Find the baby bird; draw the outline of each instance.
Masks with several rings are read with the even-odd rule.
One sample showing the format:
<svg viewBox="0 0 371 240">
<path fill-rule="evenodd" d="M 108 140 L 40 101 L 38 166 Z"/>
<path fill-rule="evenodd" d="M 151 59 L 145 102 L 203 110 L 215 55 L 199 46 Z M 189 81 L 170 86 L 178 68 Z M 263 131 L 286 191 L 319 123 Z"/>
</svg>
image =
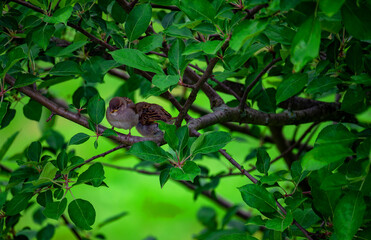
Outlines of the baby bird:
<svg viewBox="0 0 371 240">
<path fill-rule="evenodd" d="M 135 105 L 132 101 L 131 99 L 124 97 L 115 97 L 110 100 L 109 105 L 106 112 L 106 117 L 108 121 L 113 127 L 112 129 L 115 127 L 123 129 L 128 129 L 129 131 L 129 136 L 131 136 L 131 128 L 137 125 L 139 120 L 139 116 L 135 111 Z"/>
<path fill-rule="evenodd" d="M 160 120 L 167 123 L 172 123 L 172 117 L 164 108 L 159 105 L 145 102 L 140 102 L 135 105 L 135 112 L 138 114 L 139 118 L 138 124 L 135 126 L 138 132 L 145 137 L 158 137 L 163 136 L 163 132 L 158 128 L 158 123 L 154 122 Z"/>
</svg>

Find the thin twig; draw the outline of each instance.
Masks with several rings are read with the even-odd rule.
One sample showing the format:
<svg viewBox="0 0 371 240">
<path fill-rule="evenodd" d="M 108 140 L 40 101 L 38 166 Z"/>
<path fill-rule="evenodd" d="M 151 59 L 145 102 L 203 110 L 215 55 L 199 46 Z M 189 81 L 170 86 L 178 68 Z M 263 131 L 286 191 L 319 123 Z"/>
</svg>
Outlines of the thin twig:
<svg viewBox="0 0 371 240">
<path fill-rule="evenodd" d="M 65 215 L 66 214 L 62 214 L 61 216 L 67 226 L 72 232 L 78 240 L 82 240 L 83 239 L 78 232 L 75 226 L 69 222 L 69 221 Z"/>
</svg>

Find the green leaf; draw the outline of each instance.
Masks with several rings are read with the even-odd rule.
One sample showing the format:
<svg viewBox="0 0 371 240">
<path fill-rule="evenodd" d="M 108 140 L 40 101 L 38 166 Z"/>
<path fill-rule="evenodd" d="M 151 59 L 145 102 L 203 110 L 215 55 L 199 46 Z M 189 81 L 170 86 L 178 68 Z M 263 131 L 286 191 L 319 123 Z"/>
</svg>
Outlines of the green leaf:
<svg viewBox="0 0 371 240">
<path fill-rule="evenodd" d="M 134 155 L 143 160 L 150 161 L 157 163 L 161 163 L 168 160 L 171 156 L 161 148 L 154 142 L 150 141 L 142 141 L 144 142 L 140 142 L 136 143 L 130 148 L 129 153 Z"/>
<path fill-rule="evenodd" d="M 39 240 L 47 240 L 52 239 L 53 235 L 54 237 L 55 230 L 55 226 L 51 224 L 48 224 L 48 225 L 39 230 L 36 235 L 36 239 Z"/>
<path fill-rule="evenodd" d="M 98 225 L 98 228 L 100 228 L 108 224 L 118 220 L 122 218 L 123 217 L 128 215 L 128 212 L 126 211 L 120 213 L 110 217 L 106 219 Z"/>
<path fill-rule="evenodd" d="M 201 173 L 201 169 L 199 168 L 197 164 L 192 161 L 186 161 L 186 162 L 182 168 L 177 168 L 175 167 L 171 168 L 170 173 L 170 177 L 173 179 L 178 181 L 182 180 L 187 181 L 193 181 L 195 177 L 199 175 Z"/>
<path fill-rule="evenodd" d="M 303 73 L 299 73 L 291 75 L 286 79 L 278 86 L 276 96 L 276 100 L 277 104 L 278 104 L 297 94 L 302 91 L 302 90 L 307 83 L 308 81 L 308 75 Z"/>
<path fill-rule="evenodd" d="M 103 83 L 103 79 L 106 73 L 111 69 L 120 65 L 116 61 L 112 60 L 106 60 L 103 58 L 99 56 L 95 56 L 88 59 L 83 63 L 81 67 L 84 72 L 81 76 L 85 79 L 84 80 L 90 83 L 97 83 L 95 82 Z"/>
<path fill-rule="evenodd" d="M 84 133 L 78 133 L 72 137 L 69 143 L 69 145 L 78 145 L 83 143 L 87 141 L 88 139 L 89 141 L 90 136 Z"/>
<path fill-rule="evenodd" d="M 239 208 L 239 206 L 237 205 L 234 206 L 229 208 L 228 207 L 227 211 L 224 216 L 222 220 L 222 229 L 231 221 L 232 217 L 234 217 L 236 214 Z"/>
<path fill-rule="evenodd" d="M 80 228 L 86 230 L 92 230 L 91 225 L 93 225 L 95 221 L 96 213 L 94 208 L 92 204 L 89 202 L 85 200 L 81 199 L 76 199 L 70 203 L 68 207 L 68 211 L 70 218 L 75 225 Z"/>
<path fill-rule="evenodd" d="M 42 111 L 42 105 L 35 101 L 36 100 L 30 99 L 28 103 L 23 107 L 23 112 L 26 118 L 31 119 L 29 120 L 39 121 L 41 117 Z"/>
<path fill-rule="evenodd" d="M 177 75 L 171 75 L 157 74 L 153 77 L 152 82 L 153 84 L 161 90 L 163 90 L 167 89 L 171 86 L 178 84 L 179 80 L 180 77 Z"/>
<path fill-rule="evenodd" d="M 0 152 L 0 161 L 3 160 L 4 157 L 7 152 L 11 146 L 15 139 L 19 133 L 19 131 L 18 131 L 14 133 L 8 138 L 7 139 L 3 144 L 1 147 Z"/>
<path fill-rule="evenodd" d="M 371 30 L 370 26 L 371 22 L 370 8 L 366 1 L 361 1 L 347 0 L 343 6 L 341 10 L 342 15 L 345 28 L 348 32 L 356 38 L 360 40 L 371 40 Z"/>
<path fill-rule="evenodd" d="M 209 229 L 216 229 L 217 227 L 217 214 L 215 210 L 213 208 L 209 207 L 201 207 L 197 213 L 197 218 L 203 225 Z"/>
<path fill-rule="evenodd" d="M 58 154 L 57 158 L 56 162 L 57 162 L 58 169 L 62 171 L 63 170 L 67 167 L 68 161 L 68 156 L 65 150 L 63 150 Z"/>
<path fill-rule="evenodd" d="M 38 80 L 40 79 L 40 78 L 34 75 L 30 74 L 18 74 L 16 81 L 13 87 L 16 88 L 23 87 L 32 84 Z"/>
<path fill-rule="evenodd" d="M 327 176 L 322 183 L 320 187 L 321 189 L 326 191 L 330 190 L 343 189 L 341 188 L 349 183 L 344 174 L 340 173 L 334 173 L 334 174 Z"/>
<path fill-rule="evenodd" d="M 350 192 L 343 197 L 338 203 L 335 209 L 334 220 L 333 220 L 336 237 L 343 240 L 351 240 L 357 232 L 359 227 L 362 225 L 364 213 L 365 215 L 366 205 L 361 192 Z"/>
<path fill-rule="evenodd" d="M 77 62 L 73 61 L 64 61 L 58 63 L 53 67 L 49 73 L 52 75 L 59 76 L 64 76 L 79 75 L 83 73 L 80 66 Z"/>
<path fill-rule="evenodd" d="M 307 208 L 303 210 L 299 208 L 298 208 L 293 212 L 293 216 L 296 221 L 304 228 L 306 229 L 310 227 L 314 224 L 320 220 L 320 219 L 313 210 L 312 208 Z"/>
<path fill-rule="evenodd" d="M 89 117 L 95 124 L 99 124 L 104 118 L 105 114 L 105 101 L 97 94 L 89 100 L 88 106 L 87 108 Z"/>
<path fill-rule="evenodd" d="M 77 41 L 68 46 L 63 48 L 61 47 L 54 47 L 45 52 L 46 55 L 54 57 L 68 57 L 73 56 L 73 52 L 81 48 L 87 44 L 89 42 L 85 41 Z"/>
<path fill-rule="evenodd" d="M 215 41 L 208 41 L 199 43 L 201 44 L 201 48 L 204 53 L 209 54 L 215 55 L 221 48 L 224 43 L 223 41 L 213 40 Z"/>
<path fill-rule="evenodd" d="M 332 16 L 339 11 L 343 4 L 344 4 L 345 0 L 334 1 L 332 0 L 322 0 L 320 1 L 319 2 L 319 6 L 322 11 L 326 14 L 331 17 Z"/>
<path fill-rule="evenodd" d="M 58 220 L 60 217 L 64 212 L 67 206 L 67 200 L 68 199 L 64 198 L 60 201 L 52 202 L 47 202 L 46 205 L 45 209 L 43 210 L 43 214 L 48 218 Z"/>
<path fill-rule="evenodd" d="M 251 207 L 255 208 L 262 212 L 275 212 L 277 208 L 275 199 L 274 198 L 273 194 L 269 192 L 262 186 L 255 184 L 248 184 L 244 186 L 239 188 L 238 188 L 245 203 Z"/>
<path fill-rule="evenodd" d="M 105 129 L 102 134 L 102 136 L 108 137 L 111 136 L 117 136 L 117 133 L 112 129 Z"/>
<path fill-rule="evenodd" d="M 351 45 L 351 47 L 347 50 L 346 55 L 346 62 L 348 66 L 355 74 L 359 74 L 363 71 L 364 67 L 363 56 L 363 50 L 359 42 L 355 42 L 357 43 Z"/>
<path fill-rule="evenodd" d="M 358 84 L 363 84 L 367 86 L 371 86 L 371 79 L 370 75 L 363 73 L 359 75 L 357 75 L 351 76 L 352 81 Z"/>
<path fill-rule="evenodd" d="M 182 0 L 181 2 L 180 0 L 179 8 L 192 20 L 202 19 L 207 20 L 213 22 L 214 19 L 216 15 L 216 11 L 213 5 L 208 1 L 202 1 L 186 0 Z"/>
<path fill-rule="evenodd" d="M 294 38 L 291 49 L 291 62 L 293 63 L 295 72 L 299 72 L 304 66 L 318 56 L 321 37 L 321 31 L 320 24 L 319 20 L 315 17 L 310 17 L 301 25 L 299 29 Z"/>
<path fill-rule="evenodd" d="M 184 49 L 185 51 L 185 46 L 184 42 L 180 39 L 176 39 L 171 46 L 168 54 L 169 60 L 172 65 L 179 73 L 180 74 L 184 68 L 185 66 L 185 56 L 183 55 Z"/>
<path fill-rule="evenodd" d="M 178 146 L 178 139 L 176 135 L 176 126 L 172 124 L 168 124 L 164 122 L 161 121 L 159 124 L 159 128 L 164 132 L 164 139 L 173 150 L 176 150 Z"/>
<path fill-rule="evenodd" d="M 359 113 L 365 110 L 366 110 L 367 106 L 365 102 L 366 95 L 362 87 L 361 86 L 357 86 L 354 88 L 349 88 L 346 92 L 343 99 L 341 106 L 341 110 L 354 114 Z"/>
<path fill-rule="evenodd" d="M 116 50 L 116 51 L 110 53 L 115 61 L 128 66 L 131 67 L 136 68 L 140 70 L 152 72 L 160 74 L 164 74 L 162 69 L 155 60 L 147 56 L 142 52 L 138 50 L 134 49 L 129 49 L 125 48 L 125 49 Z"/>
<path fill-rule="evenodd" d="M 144 53 L 146 53 L 156 49 L 162 46 L 163 38 L 161 35 L 155 34 L 153 35 L 151 35 L 140 40 L 137 46 L 138 50 L 139 50 Z"/>
<path fill-rule="evenodd" d="M 34 186 L 38 186 L 38 185 L 50 182 L 54 179 L 58 170 L 51 162 L 48 162 L 44 167 L 40 175 L 38 180 L 33 181 L 32 183 Z"/>
<path fill-rule="evenodd" d="M 271 158 L 270 157 L 266 151 L 266 150 L 262 148 L 258 148 L 257 151 L 257 160 L 256 164 L 257 170 L 261 173 L 267 174 L 270 167 L 270 162 Z"/>
<path fill-rule="evenodd" d="M 245 20 L 242 22 L 234 29 L 230 43 L 230 47 L 234 50 L 237 51 L 248 41 L 250 41 L 250 45 L 251 44 L 254 37 L 255 37 L 265 30 L 265 29 L 268 25 L 268 21 L 256 20 Z"/>
<path fill-rule="evenodd" d="M 291 166 L 291 174 L 292 178 L 296 184 L 298 184 L 307 177 L 310 172 L 308 171 L 303 171 L 300 161 L 294 161 Z"/>
<path fill-rule="evenodd" d="M 32 41 L 34 42 L 45 51 L 47 48 L 50 42 L 50 38 L 51 38 L 55 31 L 55 27 L 51 25 L 46 25 L 37 30 L 32 33 Z"/>
<path fill-rule="evenodd" d="M 32 198 L 33 194 L 34 193 L 19 193 L 21 194 L 16 194 L 10 201 L 5 204 L 5 211 L 8 216 L 13 216 L 19 213 L 23 210 L 28 206 L 28 201 Z"/>
<path fill-rule="evenodd" d="M 193 36 L 191 31 L 187 28 L 179 28 L 173 25 L 170 26 L 164 30 L 164 33 L 169 36 L 174 37 L 180 38 L 193 39 Z"/>
<path fill-rule="evenodd" d="M 136 39 L 144 33 L 148 27 L 151 20 L 152 14 L 152 9 L 150 4 L 139 4 L 141 5 L 136 5 L 130 12 L 126 22 L 125 25 L 125 30 L 129 41 L 131 42 Z"/>
<path fill-rule="evenodd" d="M 178 146 L 177 149 L 179 152 L 183 150 L 188 144 L 189 136 L 189 130 L 187 126 L 187 125 L 181 127 L 176 130 L 176 136 L 178 141 L 177 142 Z"/>
<path fill-rule="evenodd" d="M 269 24 L 264 31 L 264 33 L 269 39 L 285 45 L 291 45 L 292 42 L 296 32 L 290 28 L 286 26 L 277 25 Z"/>
<path fill-rule="evenodd" d="M 229 133 L 225 132 L 217 131 L 219 132 L 208 132 L 203 134 L 196 139 L 191 146 L 190 153 L 194 156 L 199 153 L 205 154 L 208 153 L 215 152 L 224 147 L 227 143 L 231 141 L 231 137 Z"/>
<path fill-rule="evenodd" d="M 38 141 L 36 141 L 31 143 L 27 150 L 27 156 L 30 161 L 39 162 L 41 156 L 42 150 L 42 146 L 40 142 Z"/>
<path fill-rule="evenodd" d="M 357 138 L 354 134 L 349 131 L 343 124 L 332 124 L 322 129 L 320 133 L 319 133 L 316 141 L 316 145 L 329 145 L 338 144 L 342 145 L 346 147 L 350 146 Z"/>
<path fill-rule="evenodd" d="M 163 187 L 168 180 L 170 176 L 170 168 L 166 168 L 162 170 L 159 177 L 160 183 L 161 188 L 163 188 Z"/>
<path fill-rule="evenodd" d="M 51 17 L 47 16 L 46 15 L 43 19 L 44 22 L 55 24 L 56 23 L 63 23 L 66 25 L 67 25 L 67 21 L 70 17 L 73 11 L 73 7 L 72 6 L 68 6 L 59 9 L 55 11 Z"/>
<path fill-rule="evenodd" d="M 15 64 L 22 59 L 26 58 L 27 56 L 23 48 L 26 45 L 22 45 L 13 49 L 7 53 L 8 57 L 8 61 L 6 62 L 6 66 L 2 72 L 1 73 L 1 78 L 3 78 L 10 68 Z M 2 68 L 1 66 L 0 71 Z"/>
<path fill-rule="evenodd" d="M 38 204 L 40 204 L 40 206 L 45 207 L 46 207 L 46 204 L 50 202 L 53 202 L 53 196 L 51 190 L 49 190 L 39 193 L 36 199 Z"/>
<path fill-rule="evenodd" d="M 353 155 L 353 151 L 349 148 L 345 147 L 341 144 L 331 144 L 327 145 L 320 145 L 315 147 L 311 150 L 305 154 L 301 162 L 302 162 L 302 166 L 304 170 L 312 171 L 317 170 L 330 164 L 331 163 L 343 160 L 347 157 Z"/>
<path fill-rule="evenodd" d="M 5 101 L 1 102 L 0 103 L 0 122 L 1 124 L 2 120 L 6 114 L 9 106 L 9 102 Z"/>
<path fill-rule="evenodd" d="M 90 184 L 91 182 L 94 187 L 99 187 L 102 183 L 105 178 L 104 173 L 103 165 L 100 163 L 96 163 L 92 165 L 91 165 L 86 171 L 80 174 L 78 178 L 76 183 L 74 185 L 85 183 L 89 182 Z"/>
<path fill-rule="evenodd" d="M 331 77 L 324 76 L 313 79 L 310 83 L 309 83 L 307 88 L 306 91 L 308 94 L 312 94 L 324 93 L 330 90 L 335 88 L 337 85 L 341 83 L 341 80 L 337 78 Z"/>
<path fill-rule="evenodd" d="M 266 224 L 265 225 L 268 229 L 272 229 L 273 230 L 282 232 L 287 228 L 290 226 L 293 221 L 293 216 L 291 212 L 289 210 L 286 215 L 282 218 L 282 217 L 275 218 L 267 220 Z"/>
</svg>

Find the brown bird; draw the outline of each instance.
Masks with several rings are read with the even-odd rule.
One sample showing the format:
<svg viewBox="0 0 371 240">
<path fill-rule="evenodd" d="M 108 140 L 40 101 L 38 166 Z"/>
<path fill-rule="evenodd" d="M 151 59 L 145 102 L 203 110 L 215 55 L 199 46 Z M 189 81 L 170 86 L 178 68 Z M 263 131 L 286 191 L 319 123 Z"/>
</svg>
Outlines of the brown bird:
<svg viewBox="0 0 371 240">
<path fill-rule="evenodd" d="M 162 121 L 168 123 L 172 123 L 172 117 L 164 108 L 159 105 L 145 102 L 142 102 L 135 104 L 135 111 L 139 117 L 139 121 L 136 127 L 139 133 L 145 137 L 158 137 L 163 135 L 163 132 L 159 129 L 157 121 Z"/>
<path fill-rule="evenodd" d="M 112 129 L 115 127 L 123 129 L 128 129 L 129 131 L 129 137 L 131 134 L 131 128 L 137 125 L 138 123 L 139 116 L 138 115 L 135 111 L 135 105 L 132 101 L 131 99 L 124 97 L 115 97 L 110 100 L 109 105 L 106 112 L 106 117 L 108 121 L 113 127 Z"/>
</svg>

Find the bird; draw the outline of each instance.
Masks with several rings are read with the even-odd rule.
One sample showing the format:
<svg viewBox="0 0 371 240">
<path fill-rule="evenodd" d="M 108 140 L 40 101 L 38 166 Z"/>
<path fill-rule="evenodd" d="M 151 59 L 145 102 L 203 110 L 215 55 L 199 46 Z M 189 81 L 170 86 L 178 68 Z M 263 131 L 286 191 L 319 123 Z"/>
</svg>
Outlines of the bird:
<svg viewBox="0 0 371 240">
<path fill-rule="evenodd" d="M 144 137 L 163 137 L 163 132 L 159 129 L 157 121 L 162 121 L 166 123 L 171 124 L 173 119 L 171 115 L 161 106 L 157 104 L 153 104 L 145 102 L 140 102 L 135 105 L 135 112 L 139 115 L 139 120 L 136 126 L 137 131 Z"/>
<path fill-rule="evenodd" d="M 139 120 L 139 116 L 135 111 L 135 105 L 132 100 L 126 97 L 115 97 L 110 100 L 109 105 L 106 112 L 106 117 L 109 123 L 112 125 L 112 130 L 115 127 L 123 129 L 129 130 L 129 134 L 127 135 L 131 136 L 131 128 L 132 128 L 138 124 Z"/>
</svg>

